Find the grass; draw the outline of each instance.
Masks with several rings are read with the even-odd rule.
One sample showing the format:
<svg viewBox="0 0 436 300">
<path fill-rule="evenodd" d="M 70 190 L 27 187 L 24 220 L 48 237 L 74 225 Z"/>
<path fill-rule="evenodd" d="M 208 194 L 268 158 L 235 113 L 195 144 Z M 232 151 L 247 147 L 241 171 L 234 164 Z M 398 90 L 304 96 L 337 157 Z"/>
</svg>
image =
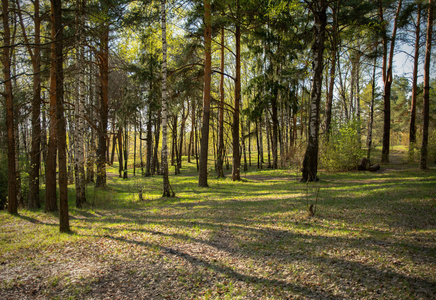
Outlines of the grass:
<svg viewBox="0 0 436 300">
<path fill-rule="evenodd" d="M 436 297 L 436 170 L 420 171 L 413 165 L 383 165 L 380 173 L 359 172 L 321 173 L 321 182 L 310 184 L 299 183 L 299 174 L 294 170 L 251 169 L 242 173 L 243 181 L 233 183 L 228 175 L 224 180 L 209 176 L 209 188 L 198 188 L 195 165 L 184 162 L 181 175 L 169 177 L 177 197 L 161 198 L 162 177 L 156 176 L 147 178 L 137 177 L 124 180 L 115 176 L 108 177 L 108 191 L 95 190 L 90 184 L 87 188 L 88 204 L 82 209 L 74 208 L 74 186 L 70 186 L 70 222 L 73 234 L 59 234 L 57 215 L 23 209 L 17 217 L 0 212 L 0 297 L 22 298 L 24 294 L 49 299 L 119 298 L 226 299 L 347 298 L 429 299 Z M 308 203 L 314 203 L 318 188 L 317 215 L 311 219 L 307 215 Z M 145 201 L 138 201 L 138 193 L 141 188 Z M 116 167 L 107 170 L 117 175 Z"/>
</svg>

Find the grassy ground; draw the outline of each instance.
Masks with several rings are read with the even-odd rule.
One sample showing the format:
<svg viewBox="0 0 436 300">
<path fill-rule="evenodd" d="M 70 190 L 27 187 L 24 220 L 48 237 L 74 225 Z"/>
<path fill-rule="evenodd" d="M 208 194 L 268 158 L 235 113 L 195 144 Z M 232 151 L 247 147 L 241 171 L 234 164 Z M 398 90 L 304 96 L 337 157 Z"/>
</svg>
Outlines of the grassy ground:
<svg viewBox="0 0 436 300">
<path fill-rule="evenodd" d="M 161 198 L 161 177 L 121 179 L 113 175 L 109 177 L 109 190 L 96 192 L 91 185 L 87 189 L 88 203 L 84 209 L 74 209 L 74 186 L 70 187 L 70 210 L 72 234 L 59 234 L 56 215 L 24 210 L 16 217 L 0 212 L 0 299 L 163 299 L 281 299 L 292 298 L 315 299 L 369 298 L 390 299 L 434 299 L 436 295 L 436 168 L 422 172 L 414 165 L 383 165 L 380 172 L 320 173 L 321 182 L 307 185 L 298 182 L 299 174 L 294 170 L 251 170 L 242 173 L 242 182 L 232 182 L 229 177 L 218 180 L 212 174 L 209 178 L 209 188 L 198 188 L 194 164 L 184 163 L 181 175 L 170 177 L 176 198 Z M 307 217 L 308 204 L 316 204 L 316 217 Z M 138 201 L 138 193 L 141 188 L 145 201 Z M 116 173 L 115 168 L 108 171 Z"/>
</svg>

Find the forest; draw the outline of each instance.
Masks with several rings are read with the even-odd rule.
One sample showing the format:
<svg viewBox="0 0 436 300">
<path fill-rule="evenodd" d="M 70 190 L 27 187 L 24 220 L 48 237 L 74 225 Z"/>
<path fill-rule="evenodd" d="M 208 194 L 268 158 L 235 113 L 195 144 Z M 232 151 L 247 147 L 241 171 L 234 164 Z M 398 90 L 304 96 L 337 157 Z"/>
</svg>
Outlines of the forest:
<svg viewBox="0 0 436 300">
<path fill-rule="evenodd" d="M 2 0 L 1 20 L 0 187 L 0 297 L 7 299 L 128 299 L 218 299 L 407 298 L 430 299 L 436 297 L 436 110 L 434 34 L 435 0 L 65 0 Z"/>
</svg>

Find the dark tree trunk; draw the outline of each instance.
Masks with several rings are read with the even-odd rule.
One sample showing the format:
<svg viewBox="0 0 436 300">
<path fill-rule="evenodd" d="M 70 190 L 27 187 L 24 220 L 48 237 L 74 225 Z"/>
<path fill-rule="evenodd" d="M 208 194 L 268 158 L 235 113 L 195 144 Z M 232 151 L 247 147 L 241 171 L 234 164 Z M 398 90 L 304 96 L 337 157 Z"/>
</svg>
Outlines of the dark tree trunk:
<svg viewBox="0 0 436 300">
<path fill-rule="evenodd" d="M 204 76 L 203 106 L 203 119 L 201 131 L 201 148 L 200 157 L 199 176 L 199 180 L 198 185 L 201 187 L 207 187 L 208 185 L 207 179 L 208 179 L 207 169 L 208 155 L 209 133 L 210 109 L 211 76 L 211 9 L 209 0 L 204 0 L 205 19 L 204 20 L 205 24 L 204 35 L 205 53 Z"/>
<path fill-rule="evenodd" d="M 319 127 L 320 101 L 322 89 L 323 61 L 324 44 L 325 36 L 325 29 L 327 21 L 326 10 L 327 4 L 327 0 L 318 0 L 312 2 L 312 6 L 311 9 L 315 17 L 314 30 L 314 42 L 312 47 L 313 55 L 313 78 L 310 105 L 309 130 L 307 149 L 304 156 L 302 177 L 301 182 L 313 181 L 317 181 L 318 151 Z"/>
<path fill-rule="evenodd" d="M 104 28 L 100 40 L 99 64 L 100 74 L 100 86 L 101 90 L 100 99 L 100 119 L 98 131 L 97 164 L 97 171 L 96 188 L 106 188 L 106 172 L 107 138 L 108 112 L 108 91 L 109 69 L 109 28 L 108 24 L 104 24 Z"/>
<path fill-rule="evenodd" d="M 123 174 L 123 142 L 122 138 L 123 134 L 122 135 L 123 130 L 120 126 L 118 134 L 118 153 L 119 171 L 119 178 L 122 178 Z"/>
<path fill-rule="evenodd" d="M 224 160 L 224 80 L 225 46 L 225 32 L 223 27 L 221 30 L 221 55 L 220 72 L 221 70 L 220 79 L 220 88 L 219 86 L 220 91 L 219 114 L 218 137 L 217 163 L 217 176 L 220 178 L 224 178 L 223 166 Z"/>
<path fill-rule="evenodd" d="M 56 35 L 55 36 L 55 56 L 56 90 L 56 101 L 57 125 L 58 147 L 59 182 L 59 187 L 60 203 L 59 208 L 60 228 L 60 232 L 70 232 L 68 209 L 68 186 L 66 144 L 66 123 L 64 114 L 63 85 L 63 36 L 62 9 L 61 0 L 52 0 L 52 5 L 54 8 L 54 27 Z"/>
<path fill-rule="evenodd" d="M 325 123 L 326 136 L 326 140 L 329 141 L 331 126 L 332 109 L 334 86 L 336 68 L 337 50 L 337 45 L 338 31 L 337 29 L 338 25 L 338 21 L 337 12 L 339 8 L 339 0 L 337 0 L 336 5 L 332 9 L 333 26 L 332 27 L 332 41 L 331 58 L 330 75 L 329 84 L 326 102 Z"/>
<path fill-rule="evenodd" d="M 57 111 L 56 113 L 57 106 L 56 85 L 57 87 L 56 79 L 57 81 L 55 68 L 56 64 L 55 53 L 55 43 L 51 43 L 51 56 L 50 79 L 50 90 L 49 103 L 50 101 L 49 116 L 50 121 L 49 128 L 49 132 L 48 149 L 46 165 L 46 188 L 45 195 L 46 199 L 45 208 L 46 212 L 58 211 L 57 201 L 56 180 L 56 171 L 57 149 L 58 142 L 57 141 Z M 55 40 L 56 36 L 54 25 L 52 25 L 51 32 L 51 36 L 53 41 Z M 52 3 L 51 19 L 54 24 L 54 7 Z"/>
<path fill-rule="evenodd" d="M 428 149 L 429 123 L 430 99 L 430 71 L 431 49 L 432 40 L 434 4 L 433 0 L 429 0 L 428 16 L 427 27 L 426 46 L 424 68 L 424 84 L 423 107 L 423 118 L 422 141 L 421 147 L 420 168 L 421 170 L 427 169 Z"/>
<path fill-rule="evenodd" d="M 155 139 L 154 137 L 155 142 L 154 147 L 152 164 L 151 169 L 151 174 L 160 174 L 159 162 L 158 157 L 158 151 L 160 135 L 161 114 L 161 109 L 158 112 L 157 118 L 155 121 Z"/>
<path fill-rule="evenodd" d="M 384 92 L 383 96 L 384 102 L 384 111 L 383 134 L 383 139 L 382 156 L 381 163 L 389 163 L 390 132 L 391 124 L 391 111 L 390 107 L 391 95 L 391 87 L 393 79 L 392 75 L 393 61 L 394 51 L 396 36 L 397 24 L 400 11 L 402 3 L 402 0 L 399 0 L 395 18 L 393 27 L 392 34 L 390 41 L 390 49 L 387 67 L 386 68 L 386 73 L 384 73 Z M 386 36 L 383 41 L 384 45 L 385 54 L 387 55 L 387 44 L 388 40 Z M 386 60 L 384 56 L 384 63 Z"/>
<path fill-rule="evenodd" d="M 235 98 L 232 129 L 232 135 L 233 139 L 232 146 L 233 150 L 232 173 L 232 181 L 237 181 L 241 180 L 240 175 L 240 158 L 239 135 L 239 110 L 241 95 L 241 58 L 240 47 L 241 33 L 239 21 L 239 11 L 240 9 L 239 4 L 239 0 L 236 1 L 237 9 L 237 22 L 235 25 L 235 44 L 236 56 L 235 85 Z"/>
<path fill-rule="evenodd" d="M 9 0 L 2 0 L 3 32 L 4 41 L 3 42 L 2 56 L 3 72 L 5 88 L 5 97 L 6 117 L 7 139 L 8 171 L 8 212 L 11 214 L 17 214 L 18 210 L 17 209 L 18 204 L 17 197 L 16 181 L 15 150 L 14 123 L 14 112 L 11 71 L 11 58 L 10 53 L 11 40 L 9 20 Z"/>
<path fill-rule="evenodd" d="M 128 126 L 129 125 L 125 124 L 124 141 L 124 160 L 123 179 L 127 179 L 128 177 L 128 169 L 127 171 L 128 165 L 128 150 L 129 146 L 128 137 Z"/>
<path fill-rule="evenodd" d="M 410 119 L 409 142 L 409 155 L 411 159 L 416 145 L 416 114 L 417 92 L 418 66 L 419 62 L 420 38 L 421 13 L 421 4 L 419 1 L 417 11 L 417 16 L 415 36 L 415 42 L 414 63 L 412 85 L 412 91 L 411 108 Z"/>
<path fill-rule="evenodd" d="M 149 101 L 148 114 L 147 127 L 146 148 L 147 149 L 146 156 L 146 167 L 145 176 L 151 176 L 151 170 L 153 150 L 153 146 L 152 127 L 152 120 L 151 101 L 151 97 Z"/>
</svg>

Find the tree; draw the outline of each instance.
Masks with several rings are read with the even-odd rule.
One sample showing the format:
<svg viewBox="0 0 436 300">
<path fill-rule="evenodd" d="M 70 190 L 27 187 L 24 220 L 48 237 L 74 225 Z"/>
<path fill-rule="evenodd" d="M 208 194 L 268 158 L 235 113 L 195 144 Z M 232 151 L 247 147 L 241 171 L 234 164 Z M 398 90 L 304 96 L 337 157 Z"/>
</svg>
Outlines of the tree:
<svg viewBox="0 0 436 300">
<path fill-rule="evenodd" d="M 390 132 L 391 126 L 391 109 L 390 105 L 391 97 L 391 89 L 393 78 L 392 72 L 394 51 L 398 21 L 398 17 L 400 13 L 402 2 L 402 0 L 399 0 L 395 17 L 392 31 L 392 35 L 390 39 L 390 44 L 389 57 L 387 52 L 388 44 L 388 38 L 386 34 L 386 25 L 383 25 L 383 70 L 384 94 L 383 92 L 384 106 L 384 115 L 383 132 L 382 163 L 389 163 Z M 382 24 L 386 23 L 385 22 L 383 14 L 383 10 L 382 1 L 380 0 L 379 3 L 380 20 Z"/>
<path fill-rule="evenodd" d="M 163 180 L 163 197 L 169 197 L 171 196 L 169 179 L 168 162 L 167 129 L 168 123 L 167 82 L 167 49 L 166 26 L 166 0 L 161 0 L 160 12 L 161 14 L 162 38 L 162 104 L 162 149 L 161 160 Z"/>
<path fill-rule="evenodd" d="M 59 208 L 60 226 L 60 232 L 70 232 L 68 210 L 68 186 L 67 170 L 66 147 L 66 125 L 64 113 L 63 86 L 63 33 L 62 10 L 62 4 L 61 0 L 51 0 L 54 14 L 55 44 L 55 55 L 56 89 L 57 107 L 56 105 L 57 119 L 58 151 L 59 177 L 59 190 L 60 204 Z"/>
<path fill-rule="evenodd" d="M 2 17 L 3 25 L 3 34 L 4 38 L 2 58 L 4 82 L 5 88 L 4 96 L 5 94 L 6 117 L 8 164 L 8 212 L 11 214 L 17 214 L 17 209 L 18 201 L 17 197 L 16 178 L 15 153 L 14 121 L 14 108 L 12 87 L 11 68 L 11 36 L 9 22 L 9 0 L 2 0 L 3 19 Z"/>
<path fill-rule="evenodd" d="M 210 0 L 204 0 L 204 17 L 205 27 L 204 34 L 205 42 L 204 40 L 205 52 L 204 75 L 203 106 L 203 122 L 201 132 L 202 136 L 201 137 L 200 163 L 199 174 L 199 181 L 198 185 L 201 187 L 208 187 L 207 178 L 207 168 L 208 154 L 209 132 L 210 108 L 211 68 L 211 15 Z"/>
<path fill-rule="evenodd" d="M 420 168 L 422 170 L 427 168 L 428 148 L 429 123 L 430 111 L 430 71 L 431 49 L 432 39 L 434 12 L 434 0 L 429 0 L 428 7 L 427 31 L 426 40 L 425 58 L 424 67 L 424 84 L 423 107 L 423 118 L 422 141 L 421 147 Z"/>
<path fill-rule="evenodd" d="M 324 44 L 325 36 L 325 31 L 327 20 L 326 10 L 327 6 L 327 0 L 315 0 L 308 3 L 310 9 L 314 15 L 314 41 L 312 46 L 313 56 L 313 77 L 311 94 L 310 99 L 310 111 L 308 137 L 308 142 L 304 158 L 301 182 L 313 181 L 317 181 L 318 151 L 320 101 L 322 89 L 323 61 Z"/>
<path fill-rule="evenodd" d="M 40 181 L 39 176 L 41 153 L 41 126 L 40 122 L 41 106 L 41 54 L 40 47 L 41 39 L 40 32 L 41 26 L 40 5 L 40 1 L 38 0 L 33 1 L 34 11 L 34 44 L 32 48 L 24 23 L 20 5 L 20 1 L 16 0 L 17 8 L 24 39 L 31 59 L 33 70 L 33 87 L 32 110 L 31 125 L 32 123 L 32 140 L 30 158 L 31 156 L 29 178 L 29 189 L 28 208 L 40 207 L 39 188 Z"/>
<path fill-rule="evenodd" d="M 74 148 L 75 152 L 74 159 L 75 157 L 75 173 L 76 195 L 76 205 L 78 208 L 82 207 L 82 204 L 86 202 L 85 183 L 85 167 L 84 144 L 84 137 L 85 125 L 84 121 L 85 113 L 85 101 L 86 99 L 85 88 L 84 61 L 85 63 L 84 35 L 83 28 L 85 23 L 84 4 L 84 0 L 76 0 L 77 20 L 76 22 L 77 26 L 77 39 L 76 60 L 77 76 L 76 91 L 75 116 L 75 138 L 74 140 L 75 144 Z"/>
</svg>

